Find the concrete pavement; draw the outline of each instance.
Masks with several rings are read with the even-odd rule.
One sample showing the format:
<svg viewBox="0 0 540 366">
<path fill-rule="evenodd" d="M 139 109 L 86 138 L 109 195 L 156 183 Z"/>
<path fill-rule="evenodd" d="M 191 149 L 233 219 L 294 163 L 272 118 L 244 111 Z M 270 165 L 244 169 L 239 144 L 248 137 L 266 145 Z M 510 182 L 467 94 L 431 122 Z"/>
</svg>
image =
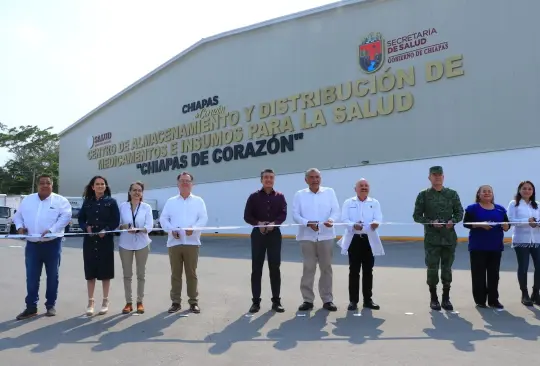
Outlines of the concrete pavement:
<svg viewBox="0 0 540 366">
<path fill-rule="evenodd" d="M 460 244 L 456 259 L 452 297 L 457 313 L 433 312 L 429 309 L 422 243 L 384 243 L 387 255 L 376 259 L 374 300 L 382 306 L 380 311 L 363 311 L 359 317 L 346 310 L 348 272 L 347 259 L 335 250 L 334 283 L 335 302 L 339 309 L 333 314 L 320 309 L 320 299 L 311 315 L 300 317 L 296 310 L 301 301 L 299 284 L 302 268 L 299 248 L 293 240 L 285 240 L 283 245 L 282 296 L 286 312 L 282 314 L 270 313 L 268 270 L 265 266 L 263 281 L 263 306 L 261 312 L 252 317 L 245 316 L 250 304 L 250 253 L 248 239 L 205 238 L 199 265 L 201 315 L 166 314 L 169 304 L 169 264 L 163 237 L 153 237 L 152 252 L 147 265 L 146 313 L 140 316 L 120 314 L 124 301 L 120 260 L 116 260 L 116 277 L 111 288 L 111 309 L 108 315 L 89 318 L 83 315 L 87 301 L 80 238 L 71 238 L 64 241 L 58 315 L 52 319 L 41 316 L 27 321 L 14 321 L 15 316 L 25 307 L 24 242 L 13 240 L 0 240 L 0 297 L 3 303 L 0 318 L 0 365 L 146 365 L 198 364 L 203 365 L 251 365 L 256 362 L 262 365 L 324 365 L 333 364 L 412 365 L 436 363 L 440 365 L 471 365 L 483 362 L 493 365 L 524 364 L 540 360 L 540 308 L 527 308 L 521 305 L 515 272 L 516 262 L 513 251 L 507 246 L 503 259 L 500 288 L 501 300 L 507 310 L 476 309 L 472 300 L 466 244 Z M 101 287 L 96 290 L 96 304 L 101 303 Z M 45 278 L 43 274 L 41 296 L 45 293 Z"/>
</svg>

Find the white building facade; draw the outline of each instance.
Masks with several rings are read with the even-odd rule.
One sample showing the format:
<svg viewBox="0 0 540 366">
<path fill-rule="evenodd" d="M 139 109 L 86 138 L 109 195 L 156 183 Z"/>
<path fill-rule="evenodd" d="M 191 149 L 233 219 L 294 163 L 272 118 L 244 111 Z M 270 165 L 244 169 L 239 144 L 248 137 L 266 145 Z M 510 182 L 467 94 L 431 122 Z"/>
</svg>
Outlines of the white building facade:
<svg viewBox="0 0 540 366">
<path fill-rule="evenodd" d="M 462 0 L 391 0 L 342 2 L 204 39 L 111 99 L 60 133 L 60 192 L 67 196 L 78 196 L 93 175 L 105 175 L 116 197 L 123 201 L 130 183 L 139 179 L 146 184 L 145 198 L 155 199 L 160 210 L 168 197 L 177 194 L 176 175 L 185 170 L 195 175 L 195 193 L 206 199 L 210 226 L 243 226 L 243 207 L 249 194 L 260 187 L 259 174 L 266 167 L 277 172 L 276 188 L 284 193 L 290 205 L 287 223 L 292 223 L 292 201 L 295 191 L 305 188 L 304 171 L 315 166 L 322 171 L 323 184 L 334 188 L 341 203 L 353 194 L 354 181 L 362 177 L 369 179 L 373 194 L 381 203 L 385 222 L 380 229 L 380 235 L 397 239 L 422 236 L 423 227 L 412 222 L 413 203 L 419 191 L 429 186 L 428 167 L 439 164 L 445 169 L 446 185 L 458 191 L 464 207 L 473 202 L 478 185 L 492 184 L 497 202 L 505 206 L 513 198 L 520 180 L 538 181 L 539 172 L 529 167 L 539 154 L 537 101 L 540 96 L 536 64 L 540 59 L 532 26 L 540 7 L 538 2 L 526 0 L 527 12 L 507 8 L 507 1 L 495 0 L 488 5 Z M 234 229 L 211 229 L 207 233 L 248 234 L 249 227 Z M 283 234 L 295 234 L 296 227 L 285 227 Z M 468 233 L 460 224 L 458 234 L 464 238 Z"/>
</svg>

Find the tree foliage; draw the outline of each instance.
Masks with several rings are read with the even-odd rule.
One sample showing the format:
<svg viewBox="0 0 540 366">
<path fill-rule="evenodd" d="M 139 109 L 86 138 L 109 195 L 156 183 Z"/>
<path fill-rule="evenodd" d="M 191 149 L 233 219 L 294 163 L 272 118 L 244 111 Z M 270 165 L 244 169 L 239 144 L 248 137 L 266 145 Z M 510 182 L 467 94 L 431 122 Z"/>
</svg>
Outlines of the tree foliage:
<svg viewBox="0 0 540 366">
<path fill-rule="evenodd" d="M 58 193 L 59 140 L 57 135 L 51 132 L 52 127 L 41 129 L 38 127 L 29 125 L 9 128 L 5 125 L 0 123 L 0 147 L 7 149 L 13 156 L 0 169 L 0 193 L 11 194 L 27 194 L 32 192 L 32 185 L 34 174 L 36 179 L 39 174 L 46 173 L 51 175 L 54 180 L 54 191 Z"/>
</svg>

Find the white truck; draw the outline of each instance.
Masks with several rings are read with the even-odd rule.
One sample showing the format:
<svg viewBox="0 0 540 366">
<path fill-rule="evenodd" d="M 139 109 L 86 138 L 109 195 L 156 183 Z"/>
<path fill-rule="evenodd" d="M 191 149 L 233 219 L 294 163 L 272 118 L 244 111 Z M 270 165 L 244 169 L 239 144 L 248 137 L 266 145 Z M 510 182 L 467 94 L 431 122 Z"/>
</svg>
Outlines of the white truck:
<svg viewBox="0 0 540 366">
<path fill-rule="evenodd" d="M 7 194 L 0 194 L 0 234 L 8 234 L 12 233 L 12 208 L 8 205 L 7 198 Z"/>
<path fill-rule="evenodd" d="M 79 197 L 66 197 L 66 198 L 69 202 L 72 208 L 72 218 L 70 222 L 66 228 L 65 232 L 70 233 L 81 233 L 82 231 L 78 223 L 78 215 L 83 203 L 84 199 L 85 198 Z"/>
<path fill-rule="evenodd" d="M 0 194 L 0 234 L 12 234 L 16 233 L 15 225 L 13 222 L 13 217 L 20 205 L 23 199 L 27 195 L 14 195 Z"/>
</svg>

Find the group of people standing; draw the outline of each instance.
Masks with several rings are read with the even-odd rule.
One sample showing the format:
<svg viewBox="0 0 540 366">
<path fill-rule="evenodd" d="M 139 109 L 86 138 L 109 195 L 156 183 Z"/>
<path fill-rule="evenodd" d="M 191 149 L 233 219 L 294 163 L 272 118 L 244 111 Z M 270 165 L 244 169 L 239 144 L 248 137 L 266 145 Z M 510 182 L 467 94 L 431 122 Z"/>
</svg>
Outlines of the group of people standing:
<svg viewBox="0 0 540 366">
<path fill-rule="evenodd" d="M 465 228 L 469 229 L 469 248 L 473 298 L 478 307 L 504 308 L 499 299 L 498 287 L 501 258 L 504 250 L 504 233 L 513 227 L 512 246 L 517 256 L 518 270 L 518 281 L 522 294 L 521 303 L 526 306 L 540 305 L 540 213 L 535 195 L 535 188 L 532 182 L 524 181 L 519 184 L 514 198 L 506 208 L 494 202 L 493 187 L 484 184 L 478 188 L 474 202 L 464 209 L 459 194 L 454 190 L 444 186 L 444 174 L 442 166 L 434 166 L 429 169 L 428 177 L 431 187 L 421 191 L 416 198 L 413 213 L 414 221 L 424 226 L 425 264 L 427 268 L 427 283 L 430 295 L 430 308 L 434 310 L 454 310 L 450 295 L 452 271 L 458 239 L 454 226 L 462 221 Z M 348 310 L 356 310 L 360 301 L 360 272 L 362 279 L 362 307 L 378 310 L 380 306 L 373 301 L 373 270 L 376 257 L 385 254 L 377 229 L 383 221 L 381 206 L 378 200 L 369 196 L 370 186 L 366 179 L 359 179 L 355 185 L 355 195 L 344 201 L 341 210 L 334 190 L 321 185 L 321 172 L 313 168 L 305 172 L 305 181 L 308 187 L 296 192 L 293 201 L 293 219 L 296 224 L 300 224 L 296 238 L 300 245 L 303 258 L 303 272 L 300 283 L 300 290 L 304 301 L 297 310 L 303 311 L 312 309 L 314 305 L 314 278 L 317 265 L 321 268 L 318 289 L 324 308 L 330 311 L 336 311 L 332 290 L 332 256 L 336 235 L 333 224 L 339 222 L 347 224 L 341 239 L 337 242 L 343 255 L 349 255 L 349 301 Z M 274 189 L 275 174 L 270 168 L 261 172 L 261 189 L 251 194 L 246 202 L 244 218 L 248 224 L 255 226 L 251 234 L 252 260 L 252 305 L 249 311 L 256 314 L 260 309 L 261 297 L 261 279 L 265 256 L 267 251 L 272 298 L 272 309 L 279 312 L 284 311 L 280 299 L 281 235 L 279 225 L 287 219 L 287 202 L 282 193 Z M 529 296 L 527 280 L 530 257 L 535 267 L 532 291 Z M 440 302 L 437 289 L 440 280 L 442 284 L 442 298 Z"/>
<path fill-rule="evenodd" d="M 374 255 L 385 254 L 377 234 L 376 230 L 382 220 L 381 208 L 377 200 L 369 196 L 369 183 L 364 179 L 358 181 L 355 188 L 357 195 L 346 201 L 341 210 L 335 191 L 332 188 L 321 186 L 321 172 L 314 168 L 305 172 L 305 181 L 308 187 L 295 193 L 292 211 L 294 223 L 300 224 L 296 238 L 300 245 L 303 258 L 303 271 L 300 282 L 300 289 L 303 300 L 298 309 L 303 312 L 313 309 L 315 300 L 314 283 L 317 266 L 320 270 L 318 289 L 324 308 L 329 311 L 337 311 L 333 295 L 333 279 L 332 262 L 336 237 L 334 222 L 349 222 L 349 231 L 355 234 L 348 238 L 345 234 L 340 243 L 343 248 L 347 247 L 350 263 L 349 286 L 350 310 L 356 309 L 359 301 L 359 279 L 361 268 L 363 276 L 362 282 L 363 306 L 378 310 L 380 306 L 374 303 L 372 297 Z M 280 297 L 281 277 L 280 271 L 282 234 L 279 226 L 287 219 L 287 202 L 283 194 L 274 189 L 275 172 L 269 168 L 261 172 L 261 189 L 248 196 L 244 212 L 244 220 L 254 227 L 251 234 L 252 262 L 251 284 L 252 290 L 252 304 L 248 312 L 255 313 L 260 310 L 261 298 L 261 278 L 266 253 L 268 253 L 268 263 L 272 297 L 272 309 L 278 312 L 284 312 Z"/>
<path fill-rule="evenodd" d="M 430 293 L 430 307 L 434 310 L 453 310 L 450 295 L 457 237 L 455 225 L 460 222 L 470 230 L 469 245 L 473 297 L 478 307 L 504 308 L 499 301 L 498 284 L 504 233 L 513 227 L 512 246 L 517 256 L 519 285 L 522 292 L 521 302 L 527 306 L 540 305 L 540 214 L 533 183 L 528 180 L 520 183 L 515 196 L 506 209 L 495 203 L 492 186 L 484 185 L 478 188 L 475 202 L 464 209 L 457 191 L 443 186 L 444 176 L 442 166 L 433 166 L 429 171 L 430 188 L 421 191 L 415 201 L 413 219 L 424 226 L 425 264 L 427 268 L 427 283 Z M 317 289 L 325 310 L 338 311 L 334 303 L 332 262 L 336 235 L 334 223 L 345 223 L 345 230 L 338 243 L 342 254 L 349 257 L 349 310 L 356 310 L 360 301 L 360 273 L 362 277 L 362 307 L 378 310 L 380 306 L 373 301 L 373 272 L 375 257 L 386 254 L 377 231 L 384 218 L 379 201 L 369 195 L 370 185 L 366 179 L 359 179 L 354 186 L 355 195 L 347 199 L 340 208 L 335 191 L 322 185 L 321 172 L 313 167 L 305 172 L 306 188 L 296 192 L 293 201 L 293 221 L 299 226 L 296 238 L 300 245 L 303 261 L 303 271 L 300 282 L 300 290 L 303 301 L 298 310 L 303 311 L 313 310 L 315 299 L 314 284 L 317 265 L 321 271 Z M 107 180 L 101 176 L 94 176 L 84 190 L 84 201 L 78 217 L 80 227 L 87 233 L 83 240 L 84 271 L 88 293 L 87 316 L 95 314 L 94 296 L 96 280 L 102 281 L 103 297 L 99 314 L 108 313 L 110 282 L 114 277 L 114 234 L 109 232 L 121 228 L 118 246 L 122 265 L 126 303 L 121 313 L 145 312 L 143 304 L 146 266 L 151 240 L 148 234 L 153 228 L 152 207 L 143 201 L 144 184 L 138 181 L 130 185 L 126 201 L 119 205 L 112 195 Z M 71 206 L 66 198 L 52 192 L 54 180 L 46 174 L 38 177 L 38 192 L 25 197 L 13 219 L 19 234 L 40 235 L 40 237 L 28 237 L 25 249 L 27 284 L 26 308 L 16 319 L 26 319 L 37 315 L 40 278 L 43 265 L 47 274 L 46 316 L 54 316 L 58 292 L 61 243 L 64 229 L 71 220 Z M 183 277 L 185 273 L 189 311 L 199 313 L 197 268 L 201 238 L 201 230 L 181 230 L 177 228 L 194 228 L 207 226 L 208 216 L 204 200 L 192 193 L 194 175 L 184 172 L 177 176 L 178 194 L 167 200 L 160 216 L 161 227 L 168 233 L 167 244 L 171 269 L 170 314 L 181 310 Z M 281 299 L 281 254 L 282 236 L 280 226 L 287 220 L 287 200 L 282 193 L 274 189 L 275 173 L 272 169 L 264 169 L 260 176 L 262 187 L 248 196 L 244 211 L 244 220 L 253 227 L 251 234 L 252 269 L 251 276 L 252 304 L 248 312 L 255 313 L 261 309 L 261 282 L 264 263 L 267 256 L 270 277 L 272 309 L 277 312 L 285 312 Z M 527 281 L 529 258 L 533 259 L 535 270 L 532 292 L 529 296 Z M 137 286 L 136 307 L 133 306 L 132 283 L 134 260 L 136 267 Z M 438 298 L 439 270 L 442 287 L 442 302 Z"/>
<path fill-rule="evenodd" d="M 522 294 L 521 303 L 526 306 L 540 305 L 540 213 L 536 199 L 534 184 L 530 181 L 519 182 L 516 193 L 506 208 L 495 203 L 493 188 L 488 185 L 483 185 L 478 188 L 474 202 L 463 209 L 458 192 L 443 186 L 444 176 L 442 166 L 430 167 L 429 177 L 432 187 L 419 193 L 416 200 L 413 216 L 414 221 L 423 224 L 425 229 L 425 258 L 427 269 L 427 282 L 431 295 L 431 308 L 437 310 L 441 309 L 452 310 L 453 306 L 449 296 L 452 279 L 452 265 L 454 261 L 457 238 L 454 228 L 455 224 L 463 220 L 463 226 L 469 230 L 468 250 L 469 250 L 473 297 L 477 306 L 484 308 L 488 306 L 500 309 L 505 307 L 500 303 L 498 289 L 501 258 L 504 250 L 504 233 L 513 228 L 511 248 L 515 251 L 518 266 L 517 273 L 519 286 Z M 529 258 L 533 258 L 534 270 L 534 280 L 530 296 L 527 281 Z M 439 281 L 438 272 L 440 266 L 443 290 L 442 303 L 439 304 L 436 287 Z"/>
<path fill-rule="evenodd" d="M 122 230 L 118 241 L 119 253 L 123 271 L 124 289 L 126 301 L 121 313 L 128 314 L 134 311 L 140 314 L 146 312 L 143 303 L 145 288 L 146 263 L 150 252 L 150 233 L 153 228 L 152 207 L 143 201 L 144 185 L 141 181 L 130 184 L 126 201 L 120 204 L 113 198 L 106 177 L 96 176 L 90 180 L 83 193 L 84 201 L 78 215 L 79 226 L 86 234 L 83 239 L 83 251 L 84 273 L 87 282 L 88 302 L 85 315 L 91 316 L 95 314 L 94 296 L 96 281 L 101 281 L 103 294 L 102 303 L 98 313 L 102 315 L 109 311 L 109 301 L 110 281 L 115 277 L 114 234 L 109 231 Z M 38 180 L 38 192 L 25 197 L 13 219 L 19 235 L 37 235 L 41 237 L 28 237 L 25 250 L 27 285 L 26 307 L 17 317 L 18 321 L 38 315 L 39 288 L 42 269 L 45 265 L 47 278 L 46 303 L 46 316 L 56 316 L 55 307 L 58 295 L 61 243 L 64 230 L 71 220 L 72 215 L 71 206 L 66 198 L 53 192 L 53 179 L 48 175 L 39 175 Z M 187 231 L 175 229 L 181 227 L 200 227 L 206 225 L 208 219 L 205 202 L 201 198 L 192 194 L 193 176 L 185 171 L 177 176 L 179 194 L 167 200 L 160 217 L 160 224 L 169 234 L 167 243 L 171 268 L 171 313 L 181 310 L 182 276 L 185 271 L 190 308 L 193 313 L 199 313 L 198 299 L 197 268 L 201 231 Z M 134 261 L 136 268 L 137 285 L 136 306 L 133 305 L 132 282 Z"/>
</svg>

